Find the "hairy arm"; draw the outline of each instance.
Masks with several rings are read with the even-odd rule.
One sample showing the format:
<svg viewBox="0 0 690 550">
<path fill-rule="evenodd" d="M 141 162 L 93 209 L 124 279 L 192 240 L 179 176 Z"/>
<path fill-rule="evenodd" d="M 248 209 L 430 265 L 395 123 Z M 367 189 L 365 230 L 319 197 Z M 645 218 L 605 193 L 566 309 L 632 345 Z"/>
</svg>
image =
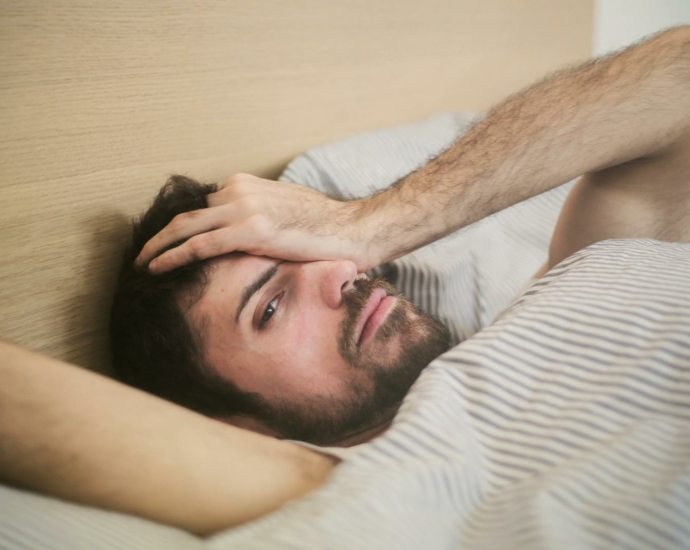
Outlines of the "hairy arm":
<svg viewBox="0 0 690 550">
<path fill-rule="evenodd" d="M 267 181 L 243 173 L 231 177 L 218 192 L 208 196 L 208 209 L 182 214 L 146 244 L 137 261 L 148 265 L 152 272 L 164 272 L 190 262 L 238 250 L 255 254 L 300 261 L 343 258 L 353 260 L 361 271 L 396 258 L 500 210 L 551 189 L 579 175 L 594 172 L 635 159 L 661 153 L 687 134 L 690 126 L 690 26 L 667 31 L 614 56 L 593 61 L 563 71 L 507 99 L 443 154 L 377 195 L 349 202 L 338 202 L 303 186 Z M 184 244 L 165 250 L 180 240 Z"/>
<path fill-rule="evenodd" d="M 334 466 L 333 460 L 295 445 L 236 428 L 202 416 L 94 373 L 0 342 L 0 481 L 80 503 L 136 515 L 205 535 L 259 517 L 321 486 Z"/>
<path fill-rule="evenodd" d="M 505 208 L 553 188 L 585 173 L 594 172 L 638 158 L 659 154 L 687 135 L 690 128 L 690 26 L 670 30 L 612 57 L 596 60 L 562 72 L 506 100 L 446 152 L 379 195 L 359 202 L 364 215 L 379 218 L 372 226 L 374 240 L 386 241 L 396 235 L 379 260 L 388 261 Z"/>
</svg>

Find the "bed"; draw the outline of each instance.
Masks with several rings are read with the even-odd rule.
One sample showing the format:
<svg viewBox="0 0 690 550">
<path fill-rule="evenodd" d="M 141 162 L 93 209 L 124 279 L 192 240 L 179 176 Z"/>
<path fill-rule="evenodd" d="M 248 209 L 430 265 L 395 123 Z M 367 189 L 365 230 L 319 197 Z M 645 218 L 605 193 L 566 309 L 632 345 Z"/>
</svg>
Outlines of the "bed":
<svg viewBox="0 0 690 550">
<path fill-rule="evenodd" d="M 251 5 L 239 2 L 101 2 L 86 6 L 57 2 L 3 2 L 1 40 L 3 215 L 0 217 L 0 338 L 108 375 L 107 310 L 130 218 L 140 212 L 171 173 L 182 173 L 206 181 L 221 181 L 236 171 L 285 180 L 308 179 L 304 155 L 288 166 L 290 160 L 308 150 L 311 162 L 323 161 L 336 149 L 341 160 L 346 152 L 346 136 L 395 126 L 395 133 L 431 125 L 437 138 L 445 122 L 486 110 L 496 101 L 558 67 L 588 57 L 591 43 L 592 1 L 300 2 L 299 6 L 274 1 Z M 450 465 L 481 459 L 471 448 L 444 448 L 433 471 L 406 477 L 385 461 L 395 446 L 403 446 L 415 429 L 416 415 L 436 415 L 427 403 L 408 403 L 399 421 L 403 429 L 354 461 L 322 493 L 257 523 L 204 541 L 182 531 L 121 515 L 59 502 L 2 487 L 0 496 L 5 506 L 2 541 L 6 546 L 240 548 L 290 546 L 308 540 L 313 547 L 328 543 L 329 532 L 340 520 L 380 529 L 381 547 L 451 546 L 443 528 L 469 511 L 472 497 L 482 493 L 488 484 L 521 481 L 520 468 L 510 468 L 497 480 L 495 472 L 456 479 L 468 501 L 451 492 L 428 502 L 425 534 L 385 528 L 387 511 L 367 512 L 361 504 L 378 498 L 377 492 L 397 483 L 397 498 L 414 495 L 424 475 L 446 484 Z M 524 513 L 526 546 L 536 530 L 541 540 L 557 545 L 566 535 L 557 529 L 558 511 L 572 495 L 569 479 L 560 480 L 559 491 L 536 493 Z M 489 353 L 497 370 L 506 359 L 492 332 L 430 371 L 421 390 L 432 392 L 473 372 L 468 356 Z M 616 243 L 604 243 L 591 257 L 556 272 L 499 321 L 548 306 L 550 290 L 568 284 L 574 269 L 592 269 L 600 257 L 596 252 L 616 253 Z M 515 536 L 509 528 L 491 530 L 514 500 L 490 503 L 473 521 L 467 547 L 498 544 Z M 494 285 L 495 302 L 482 304 L 480 317 L 457 321 L 456 342 L 487 326 L 508 306 L 523 274 L 508 285 Z M 452 398 L 474 401 L 486 399 L 499 408 L 510 379 L 492 379 L 494 393 L 481 392 L 485 380 L 465 385 L 471 389 Z M 462 432 L 481 448 L 487 437 L 468 414 L 444 427 Z M 371 483 L 364 491 L 344 497 L 354 473 L 371 468 Z M 632 518 L 642 524 L 665 507 L 686 504 L 662 500 Z M 516 399 L 530 395 L 544 407 L 556 407 L 553 396 L 540 395 L 538 387 L 519 390 Z M 641 444 L 650 443 L 644 434 L 610 450 L 623 456 Z M 617 373 L 634 385 L 644 364 Z M 304 510 L 324 510 L 320 524 L 311 527 Z M 514 496 L 533 488 L 536 480 L 516 483 Z M 387 475 L 374 483 L 375 465 L 385 464 Z M 425 460 L 410 456 L 407 473 Z M 582 480 L 598 463 L 582 464 Z M 571 418 L 549 428 L 569 430 Z M 495 453 L 515 451 L 504 440 Z M 600 393 L 588 394 L 595 412 Z M 669 428 L 649 422 L 649 433 Z M 587 543 L 587 533 L 566 533 Z M 465 365 L 450 375 L 448 365 Z M 655 247 L 655 243 L 637 243 L 635 247 Z"/>
</svg>

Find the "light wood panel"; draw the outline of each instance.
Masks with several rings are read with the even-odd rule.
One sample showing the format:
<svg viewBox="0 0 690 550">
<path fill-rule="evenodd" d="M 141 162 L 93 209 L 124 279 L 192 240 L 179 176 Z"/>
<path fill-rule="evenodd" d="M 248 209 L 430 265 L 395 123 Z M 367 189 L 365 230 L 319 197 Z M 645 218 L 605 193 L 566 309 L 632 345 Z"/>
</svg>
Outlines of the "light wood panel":
<svg viewBox="0 0 690 550">
<path fill-rule="evenodd" d="M 414 120 L 441 110 L 483 109 L 552 69 L 589 55 L 592 27 L 592 0 L 392 0 L 210 1 L 70 0 L 0 1 L 0 336 L 41 352 L 107 373 L 106 330 L 110 294 L 130 218 L 144 208 L 170 173 L 182 173 L 207 181 L 221 181 L 236 171 L 248 172 L 275 178 L 290 158 L 311 146 L 353 133 Z"/>
</svg>

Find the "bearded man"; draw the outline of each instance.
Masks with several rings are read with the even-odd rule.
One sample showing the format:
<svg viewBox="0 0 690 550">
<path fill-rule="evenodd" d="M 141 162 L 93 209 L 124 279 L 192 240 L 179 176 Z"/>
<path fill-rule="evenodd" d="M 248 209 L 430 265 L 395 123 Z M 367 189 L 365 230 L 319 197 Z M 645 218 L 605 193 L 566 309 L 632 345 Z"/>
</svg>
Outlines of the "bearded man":
<svg viewBox="0 0 690 550">
<path fill-rule="evenodd" d="M 165 185 L 150 208 L 134 226 L 132 246 L 127 251 L 114 300 L 111 321 L 111 336 L 114 364 L 122 381 L 207 415 L 241 427 L 283 439 L 294 439 L 322 445 L 349 446 L 369 440 L 387 428 L 405 395 L 424 367 L 449 348 L 449 329 L 411 303 L 385 280 L 367 278 L 352 261 L 340 260 L 301 262 L 280 260 L 236 252 L 190 264 L 164 274 L 153 274 L 133 263 L 145 243 L 181 214 L 198 215 L 217 187 L 176 175 Z"/>
</svg>

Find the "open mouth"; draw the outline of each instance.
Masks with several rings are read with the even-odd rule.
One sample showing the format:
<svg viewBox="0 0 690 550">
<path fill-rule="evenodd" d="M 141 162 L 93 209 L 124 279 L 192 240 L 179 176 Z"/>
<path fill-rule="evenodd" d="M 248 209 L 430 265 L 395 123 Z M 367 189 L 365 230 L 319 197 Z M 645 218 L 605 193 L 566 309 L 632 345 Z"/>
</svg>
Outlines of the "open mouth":
<svg viewBox="0 0 690 550">
<path fill-rule="evenodd" d="M 387 295 L 385 290 L 379 288 L 374 290 L 363 310 L 357 324 L 356 334 L 357 336 L 357 345 L 361 346 L 374 337 L 378 329 L 383 323 L 395 304 L 397 298 Z"/>
</svg>

